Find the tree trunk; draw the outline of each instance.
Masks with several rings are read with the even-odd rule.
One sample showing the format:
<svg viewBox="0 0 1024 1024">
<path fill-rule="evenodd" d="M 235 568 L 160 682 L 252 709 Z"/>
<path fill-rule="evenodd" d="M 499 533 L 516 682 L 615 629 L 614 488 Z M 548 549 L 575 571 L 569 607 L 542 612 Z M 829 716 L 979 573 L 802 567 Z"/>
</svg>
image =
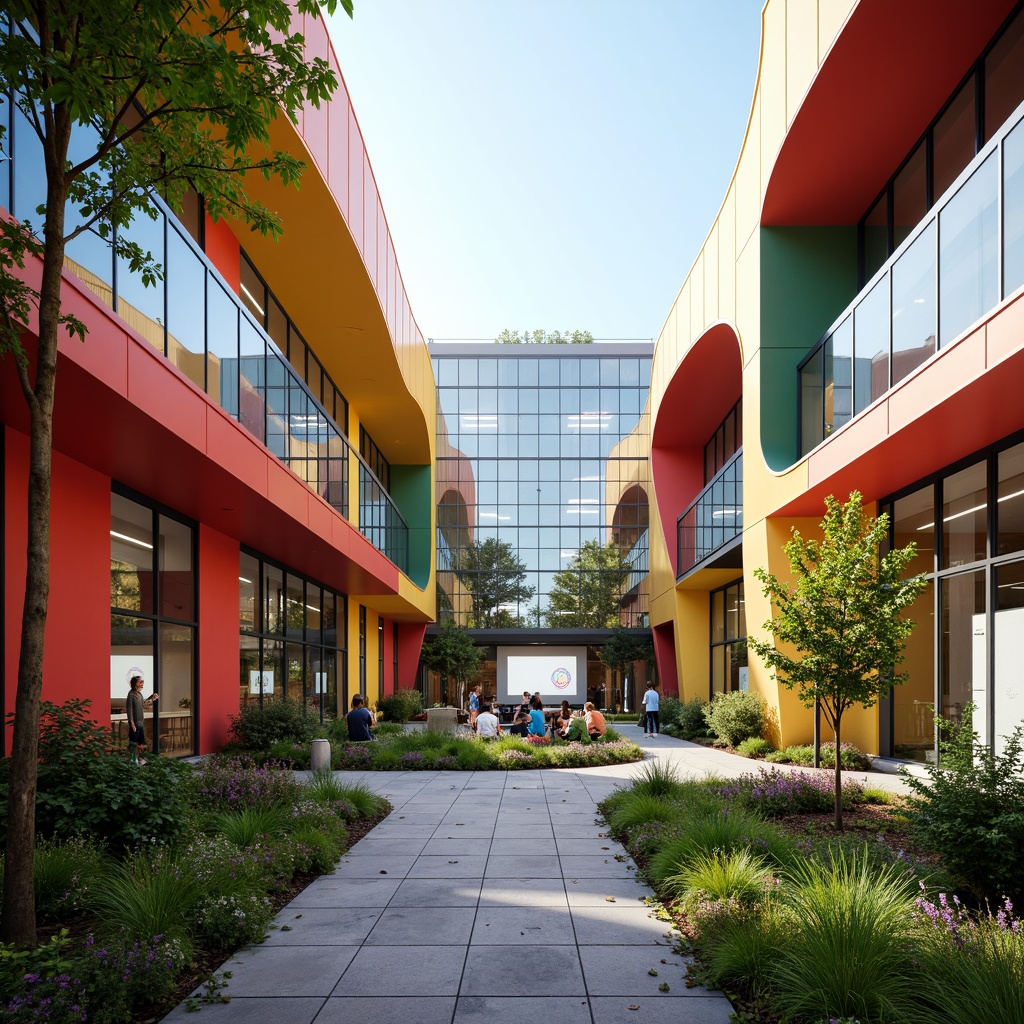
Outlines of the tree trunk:
<svg viewBox="0 0 1024 1024">
<path fill-rule="evenodd" d="M 10 761 L 8 827 L 0 931 L 0 940 L 25 948 L 36 944 L 34 877 L 35 811 L 38 770 L 38 732 L 43 673 L 43 658 L 49 584 L 49 552 L 53 416 L 61 306 L 61 278 L 64 256 L 64 210 L 67 194 L 63 173 L 70 132 L 70 121 L 64 112 L 47 126 L 51 131 L 44 147 L 47 171 L 47 212 L 44 229 L 44 258 L 39 300 L 39 333 L 34 387 L 26 391 L 27 381 L 22 377 L 31 414 L 26 585 L 24 598 L 14 725 Z"/>
<path fill-rule="evenodd" d="M 840 734 L 841 712 L 835 715 L 834 729 L 835 751 L 834 782 L 835 791 L 834 796 L 834 823 L 837 831 L 843 831 L 842 806 L 842 783 L 840 750 L 841 744 Z"/>
</svg>

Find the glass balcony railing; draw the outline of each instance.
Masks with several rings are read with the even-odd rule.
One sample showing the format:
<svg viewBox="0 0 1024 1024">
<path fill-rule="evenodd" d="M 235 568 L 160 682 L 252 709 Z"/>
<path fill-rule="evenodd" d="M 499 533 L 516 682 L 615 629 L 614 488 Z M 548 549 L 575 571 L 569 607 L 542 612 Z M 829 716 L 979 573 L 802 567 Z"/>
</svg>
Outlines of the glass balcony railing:
<svg viewBox="0 0 1024 1024">
<path fill-rule="evenodd" d="M 155 220 L 139 214 L 125 233 L 164 269 L 155 287 L 144 287 L 140 275 L 131 273 L 125 261 L 116 258 L 110 245 L 91 232 L 82 233 L 67 245 L 66 265 L 100 299 L 343 516 L 349 519 L 349 465 L 354 459 L 360 467 L 360 531 L 404 572 L 408 564 L 408 527 L 384 488 L 293 366 L 198 247 L 189 233 L 158 199 Z M 0 121 L 6 129 L 4 147 L 11 159 L 0 167 L 0 202 L 18 218 L 39 221 L 34 208 L 46 199 L 39 186 L 46 181 L 41 149 L 23 114 L 8 103 L 0 107 Z M 91 128 L 78 126 L 72 136 L 71 157 L 89 150 Z M 69 207 L 69 226 L 78 213 Z"/>
<path fill-rule="evenodd" d="M 951 342 L 1024 283 L 1024 109 L 1022 105 L 986 145 L 799 365 L 800 454 L 804 455 L 853 418 Z"/>
<path fill-rule="evenodd" d="M 723 467 L 677 520 L 677 551 L 676 572 L 677 580 L 741 535 L 743 525 L 742 448 Z"/>
</svg>

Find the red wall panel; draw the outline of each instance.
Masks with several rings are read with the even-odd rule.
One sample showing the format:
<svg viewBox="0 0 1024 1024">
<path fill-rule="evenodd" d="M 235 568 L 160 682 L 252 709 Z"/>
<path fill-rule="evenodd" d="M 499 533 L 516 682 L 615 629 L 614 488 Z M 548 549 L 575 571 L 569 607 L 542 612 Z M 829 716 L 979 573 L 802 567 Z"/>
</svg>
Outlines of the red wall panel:
<svg viewBox="0 0 1024 1024">
<path fill-rule="evenodd" d="M 674 627 L 672 622 L 654 626 L 652 631 L 658 674 L 663 695 L 677 697 L 679 693 L 678 678 L 675 654 L 674 635 Z"/>
<path fill-rule="evenodd" d="M 94 716 L 103 722 L 110 713 L 110 540 L 110 479 L 55 452 L 53 456 L 50 546 L 50 580 L 43 673 L 43 699 L 58 703 L 73 698 L 90 699 Z M 16 690 L 22 613 L 25 588 L 27 529 L 27 485 L 29 456 L 28 437 L 9 428 L 5 430 L 4 544 L 5 548 L 5 612 L 4 711 L 13 710 Z M 9 750 L 9 734 L 3 747 Z"/>
<path fill-rule="evenodd" d="M 399 630 L 398 643 L 399 648 L 398 661 L 399 678 L 397 682 L 397 688 L 416 688 L 416 676 L 420 652 L 425 634 L 426 623 L 399 623 Z"/>
<path fill-rule="evenodd" d="M 238 240 L 224 220 L 215 222 L 207 215 L 205 219 L 205 251 L 207 256 L 234 291 L 236 295 L 240 293 L 240 246 Z"/>
<path fill-rule="evenodd" d="M 199 753 L 218 751 L 228 739 L 229 716 L 237 715 L 239 710 L 239 542 L 200 523 L 199 530 L 199 666 L 198 725 Z"/>
</svg>

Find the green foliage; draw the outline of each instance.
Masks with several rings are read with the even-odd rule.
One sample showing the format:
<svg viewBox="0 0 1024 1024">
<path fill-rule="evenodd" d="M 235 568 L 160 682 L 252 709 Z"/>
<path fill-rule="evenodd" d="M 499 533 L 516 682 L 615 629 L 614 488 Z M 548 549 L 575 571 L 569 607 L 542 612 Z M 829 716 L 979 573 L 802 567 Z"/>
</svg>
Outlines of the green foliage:
<svg viewBox="0 0 1024 1024">
<path fill-rule="evenodd" d="M 598 654 L 602 662 L 615 671 L 624 672 L 636 662 L 641 661 L 649 664 L 654 662 L 654 653 L 653 644 L 648 631 L 632 631 L 617 627 L 612 634 L 598 649 Z M 673 698 L 663 698 L 662 703 L 662 722 L 666 721 L 666 704 Z"/>
<path fill-rule="evenodd" d="M 207 824 L 210 829 L 224 836 L 229 842 L 241 848 L 252 846 L 259 838 L 277 838 L 285 835 L 291 829 L 291 816 L 289 808 L 280 804 L 261 807 L 242 807 L 236 810 L 221 811 L 211 816 Z"/>
<path fill-rule="evenodd" d="M 452 619 L 446 619 L 442 624 L 440 632 L 425 639 L 421 653 L 421 660 L 429 670 L 439 672 L 446 690 L 448 678 L 454 679 L 458 688 L 460 700 L 466 683 L 477 675 L 484 658 L 484 650 L 477 646 L 470 634 Z"/>
<path fill-rule="evenodd" d="M 281 741 L 308 745 L 320 725 L 309 707 L 302 701 L 283 697 L 265 701 L 262 705 L 255 701 L 250 701 L 243 706 L 238 715 L 231 718 L 231 734 L 242 747 L 248 750 L 269 752 L 273 745 Z"/>
<path fill-rule="evenodd" d="M 804 539 L 796 529 L 784 548 L 795 583 L 791 587 L 760 567 L 753 571 L 777 613 L 763 627 L 778 643 L 749 638 L 749 647 L 771 668 L 782 685 L 797 689 L 799 700 L 808 709 L 818 702 L 835 735 L 836 744 L 841 743 L 841 717 L 852 706 L 870 707 L 908 677 L 897 671 L 914 622 L 903 614 L 928 584 L 924 575 L 903 579 L 917 551 L 914 543 L 878 556 L 888 539 L 888 516 L 868 517 L 863 513 L 861 493 L 853 491 L 846 506 L 827 496 L 822 541 Z M 835 823 L 841 829 L 840 770 L 835 768 Z"/>
<path fill-rule="evenodd" d="M 263 941 L 274 914 L 271 902 L 267 896 L 254 892 L 223 892 L 207 894 L 195 907 L 195 933 L 198 940 L 215 949 L 234 950 L 242 946 Z"/>
<path fill-rule="evenodd" d="M 526 565 L 517 557 L 511 544 L 507 541 L 490 538 L 482 541 L 473 540 L 453 553 L 455 560 L 454 573 L 471 598 L 471 625 L 481 629 L 515 624 L 506 620 L 508 614 L 502 606 L 516 606 L 529 601 L 536 589 L 527 585 Z"/>
<path fill-rule="evenodd" d="M 762 758 L 774 750 L 770 742 L 758 736 L 756 737 L 749 737 L 738 744 L 736 748 L 736 752 L 741 755 L 748 758 Z"/>
<path fill-rule="evenodd" d="M 779 950 L 776 971 L 778 987 L 777 1007 L 797 1019 L 817 1019 L 823 1015 L 852 1015 L 871 1021 L 912 1020 L 915 1010 L 915 987 L 907 982 L 916 975 L 913 933 L 914 891 L 906 876 L 892 870 L 872 870 L 867 856 L 838 856 L 828 864 L 812 859 L 795 863 L 781 899 L 792 914 L 795 931 L 792 941 Z"/>
<path fill-rule="evenodd" d="M 591 344 L 594 340 L 591 332 L 583 330 L 577 330 L 562 332 L 557 330 L 550 332 L 538 330 L 520 332 L 503 329 L 494 341 L 498 344 Z"/>
<path fill-rule="evenodd" d="M 89 898 L 91 908 L 96 912 L 111 935 L 121 934 L 130 941 L 148 942 L 155 936 L 166 936 L 179 942 L 186 951 L 191 950 L 194 910 L 204 895 L 204 889 L 199 880 L 190 873 L 177 870 L 172 860 L 167 856 L 151 858 L 139 855 L 127 862 L 111 865 L 96 879 Z"/>
<path fill-rule="evenodd" d="M 920 988 L 923 1000 L 930 1010 L 929 1019 L 940 1020 L 945 1024 L 982 1024 L 1024 1021 L 1024 928 L 1002 909 L 997 915 L 987 914 L 974 923 L 961 922 L 955 934 L 945 927 L 930 930 L 919 959 L 923 966 L 923 976 Z"/>
<path fill-rule="evenodd" d="M 37 913 L 42 920 L 53 919 L 79 911 L 88 895 L 89 889 L 103 862 L 103 852 L 90 838 L 80 836 L 67 840 L 37 840 L 34 861 L 34 875 Z"/>
<path fill-rule="evenodd" d="M 744 740 L 760 735 L 764 722 L 764 702 L 758 695 L 744 690 L 716 694 L 710 703 L 704 709 L 704 716 L 708 727 L 718 736 L 734 747 Z"/>
<path fill-rule="evenodd" d="M 377 700 L 376 705 L 377 712 L 383 715 L 385 720 L 397 723 L 403 723 L 409 720 L 412 716 L 420 713 L 423 709 L 422 695 L 418 689 L 400 689 L 391 694 Z"/>
<path fill-rule="evenodd" d="M 735 908 L 723 908 L 717 913 L 706 914 L 699 918 L 700 931 L 695 943 L 703 961 L 708 982 L 717 986 L 745 985 L 755 997 L 764 999 L 772 990 L 774 983 L 774 968 L 778 957 L 789 941 L 792 929 L 789 920 L 777 911 L 772 903 L 765 903 L 753 910 L 736 912 Z"/>
<path fill-rule="evenodd" d="M 682 819 L 678 827 L 661 848 L 652 857 L 645 871 L 656 888 L 667 878 L 678 874 L 696 858 L 717 852 L 726 853 L 747 849 L 771 863 L 779 865 L 788 863 L 795 857 L 795 848 L 791 839 L 778 827 L 766 822 L 754 812 L 742 807 L 727 808 L 721 800 L 720 806 L 712 810 L 701 810 Z"/>
<path fill-rule="evenodd" d="M 612 832 L 617 835 L 628 831 L 638 825 L 651 821 L 673 822 L 680 817 L 680 807 L 667 795 L 654 795 L 632 789 L 607 817 Z"/>
<path fill-rule="evenodd" d="M 663 890 L 682 903 L 685 909 L 700 900 L 719 901 L 734 901 L 742 906 L 748 906 L 762 899 L 772 876 L 764 861 L 747 849 L 739 849 L 728 853 L 718 850 L 698 855 L 683 865 L 679 873 L 665 878 L 662 884 Z"/>
<path fill-rule="evenodd" d="M 941 735 L 939 764 L 926 764 L 927 779 L 920 779 L 907 773 L 904 777 L 913 794 L 906 811 L 918 836 L 927 848 L 939 854 L 954 876 L 978 896 L 995 900 L 1007 894 L 1017 901 L 1024 899 L 1024 732 L 1019 725 L 1005 741 L 1001 752 L 995 753 L 979 741 L 972 728 L 973 706 L 967 706 L 958 729 L 938 718 Z"/>
<path fill-rule="evenodd" d="M 152 757 L 144 768 L 128 764 L 123 755 L 108 752 L 108 731 L 88 717 L 89 701 L 71 700 L 59 706 L 46 702 L 41 704 L 36 825 L 38 835 L 64 839 L 79 836 L 93 837 L 117 849 L 143 843 L 166 843 L 180 833 L 185 815 L 180 786 L 192 769 L 176 760 Z M 6 838 L 9 805 L 6 775 L 0 788 L 0 829 Z"/>
<path fill-rule="evenodd" d="M 604 544 L 597 540 L 587 540 L 575 554 L 567 567 L 554 573 L 545 614 L 547 625 L 553 628 L 612 628 L 619 624 L 619 602 L 625 584 L 632 570 L 618 544 L 612 541 Z M 637 637 L 639 650 L 643 640 Z"/>
<path fill-rule="evenodd" d="M 793 745 L 781 751 L 776 751 L 765 759 L 775 763 L 791 763 L 803 766 L 813 766 L 814 753 L 813 745 Z M 847 771 L 870 769 L 870 759 L 853 744 L 844 742 L 841 746 L 841 768 Z M 835 764 L 835 742 L 827 742 L 820 745 L 820 763 L 822 767 L 833 768 Z"/>
</svg>

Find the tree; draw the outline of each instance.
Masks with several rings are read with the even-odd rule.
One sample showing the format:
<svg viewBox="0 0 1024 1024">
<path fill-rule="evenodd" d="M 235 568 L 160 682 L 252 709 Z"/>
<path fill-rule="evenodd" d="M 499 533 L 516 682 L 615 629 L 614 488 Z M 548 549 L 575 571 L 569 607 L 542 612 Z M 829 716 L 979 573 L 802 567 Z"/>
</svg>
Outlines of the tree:
<svg viewBox="0 0 1024 1024">
<path fill-rule="evenodd" d="M 632 570 L 617 544 L 610 542 L 604 545 L 595 539 L 584 543 L 567 568 L 554 574 L 546 615 L 548 627 L 575 628 L 609 628 L 619 625 L 619 603 L 624 586 Z"/>
<path fill-rule="evenodd" d="M 594 339 L 591 332 L 578 330 L 562 332 L 558 331 L 548 332 L 541 330 L 519 332 L 503 329 L 494 341 L 499 344 L 588 344 L 593 343 Z"/>
<path fill-rule="evenodd" d="M 598 654 L 604 664 L 624 678 L 628 667 L 639 661 L 643 661 L 647 664 L 654 664 L 654 645 L 649 631 L 640 631 L 617 628 L 599 649 Z M 625 686 L 623 686 L 623 696 L 626 700 Z"/>
<path fill-rule="evenodd" d="M 484 657 L 484 650 L 476 645 L 466 630 L 449 618 L 442 625 L 440 633 L 425 639 L 420 657 L 427 668 L 440 674 L 445 692 L 447 688 L 447 679 L 452 678 L 456 681 L 458 706 L 465 706 L 465 684 L 478 673 Z"/>
<path fill-rule="evenodd" d="M 338 85 L 325 59 L 305 61 L 303 37 L 289 32 L 293 13 L 333 12 L 339 4 L 351 15 L 353 0 L 226 0 L 106 0 L 10 0 L 5 6 L 11 31 L 0 33 L 0 77 L 37 137 L 45 165 L 45 203 L 35 212 L 43 218 L 41 238 L 29 221 L 0 223 L 0 353 L 11 359 L 30 413 L 27 567 L 10 768 L 9 824 L 0 937 L 24 946 L 36 941 L 32 874 L 39 714 L 48 594 L 52 429 L 59 333 L 63 329 L 85 342 L 86 325 L 61 310 L 61 280 L 66 244 L 88 231 L 107 241 L 147 285 L 155 283 L 163 269 L 122 231 L 138 214 L 157 218 L 156 194 L 177 210 L 189 188 L 201 195 L 212 218 L 230 216 L 274 237 L 282 230 L 278 217 L 245 193 L 246 173 L 297 183 L 303 164 L 294 157 L 269 149 L 269 124 L 281 114 L 295 121 L 305 101 L 320 106 Z M 34 361 L 22 344 L 24 331 L 35 332 Z M 33 263 L 42 265 L 39 288 L 33 287 Z M 68 160 L 73 130 L 76 163 Z"/>
<path fill-rule="evenodd" d="M 896 670 L 915 622 L 901 614 L 928 585 L 925 576 L 902 578 L 916 551 L 913 543 L 878 557 L 888 535 L 888 516 L 867 517 L 862 510 L 862 495 L 854 490 L 845 506 L 827 496 L 822 541 L 804 539 L 796 528 L 784 548 L 795 583 L 792 588 L 761 568 L 753 571 L 777 612 L 763 627 L 787 648 L 781 650 L 771 642 L 749 638 L 749 646 L 775 673 L 777 679 L 789 688 L 796 688 L 802 705 L 813 708 L 817 700 L 835 734 L 835 827 L 842 830 L 841 723 L 843 713 L 854 704 L 869 708 L 908 677 Z"/>
<path fill-rule="evenodd" d="M 454 572 L 471 597 L 471 625 L 480 628 L 497 628 L 508 623 L 508 606 L 528 602 L 536 590 L 526 584 L 526 567 L 515 555 L 510 543 L 492 538 L 482 541 L 472 541 L 460 551 L 458 564 Z"/>
</svg>

